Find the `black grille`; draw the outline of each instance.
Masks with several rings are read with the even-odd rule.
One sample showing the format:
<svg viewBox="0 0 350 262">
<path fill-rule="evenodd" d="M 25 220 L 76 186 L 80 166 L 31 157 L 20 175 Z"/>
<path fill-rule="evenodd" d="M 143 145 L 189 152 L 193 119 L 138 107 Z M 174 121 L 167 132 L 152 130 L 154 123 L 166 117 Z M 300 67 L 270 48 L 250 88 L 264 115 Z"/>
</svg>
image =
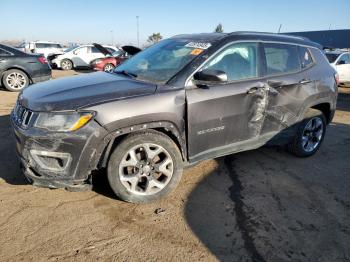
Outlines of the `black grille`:
<svg viewBox="0 0 350 262">
<path fill-rule="evenodd" d="M 18 125 L 23 127 L 27 127 L 33 115 L 33 112 L 27 109 L 18 103 L 17 103 L 15 107 L 13 112 L 13 116 L 14 122 Z"/>
</svg>

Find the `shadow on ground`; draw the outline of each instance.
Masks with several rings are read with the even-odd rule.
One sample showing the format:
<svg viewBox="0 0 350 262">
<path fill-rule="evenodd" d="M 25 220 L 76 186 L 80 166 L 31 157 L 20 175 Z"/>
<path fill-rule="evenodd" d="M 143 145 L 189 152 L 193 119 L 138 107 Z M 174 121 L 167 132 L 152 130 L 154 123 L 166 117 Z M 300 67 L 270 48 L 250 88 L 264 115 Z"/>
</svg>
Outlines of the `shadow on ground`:
<svg viewBox="0 0 350 262">
<path fill-rule="evenodd" d="M 14 134 L 13 136 L 10 120 L 9 114 L 4 116 L 0 116 L 0 178 L 4 179 L 8 183 L 14 185 L 23 185 L 28 183 L 21 171 L 19 167 L 19 161 L 17 157 L 15 143 Z"/>
<path fill-rule="evenodd" d="M 218 167 L 213 173 L 205 178 L 190 194 L 185 209 L 185 217 L 192 230 L 197 236 L 220 261 L 350 261 L 350 222 L 348 218 L 350 214 L 350 178 L 349 174 L 350 166 L 349 161 L 342 161 L 350 155 L 350 125 L 338 124 L 332 124 L 329 128 L 323 145 L 320 150 L 315 156 L 308 158 L 296 158 L 280 148 L 263 148 L 253 151 L 233 155 L 217 159 Z"/>
</svg>

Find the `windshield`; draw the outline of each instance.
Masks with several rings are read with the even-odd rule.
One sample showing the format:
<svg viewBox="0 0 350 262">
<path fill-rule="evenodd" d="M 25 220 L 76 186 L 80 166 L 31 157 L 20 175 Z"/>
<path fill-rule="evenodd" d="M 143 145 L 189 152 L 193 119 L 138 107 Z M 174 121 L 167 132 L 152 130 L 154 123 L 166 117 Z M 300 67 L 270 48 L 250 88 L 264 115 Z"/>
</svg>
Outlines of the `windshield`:
<svg viewBox="0 0 350 262">
<path fill-rule="evenodd" d="M 168 81 L 205 49 L 211 46 L 209 43 L 200 43 L 194 42 L 184 39 L 166 39 L 152 46 L 137 54 L 116 68 L 115 73 L 126 72 L 130 75 L 134 75 L 138 79 L 163 84 Z"/>
<path fill-rule="evenodd" d="M 68 48 L 65 50 L 66 53 L 71 51 L 77 48 L 79 46 L 72 46 Z"/>
<path fill-rule="evenodd" d="M 329 62 L 330 63 L 336 62 L 335 61 L 338 57 L 340 54 L 328 53 L 326 53 L 326 56 Z"/>
</svg>

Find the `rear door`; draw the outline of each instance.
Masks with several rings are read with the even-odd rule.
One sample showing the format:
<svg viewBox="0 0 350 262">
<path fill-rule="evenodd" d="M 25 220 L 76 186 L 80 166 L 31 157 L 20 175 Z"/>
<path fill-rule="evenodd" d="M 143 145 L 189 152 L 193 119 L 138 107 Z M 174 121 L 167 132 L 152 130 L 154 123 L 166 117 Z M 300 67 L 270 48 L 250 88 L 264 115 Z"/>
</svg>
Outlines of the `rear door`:
<svg viewBox="0 0 350 262">
<path fill-rule="evenodd" d="M 196 161 L 202 159 L 213 157 L 246 148 L 243 144 L 248 141 L 257 137 L 264 120 L 261 114 L 264 110 L 266 97 L 264 94 L 265 90 L 259 78 L 259 44 L 250 42 L 248 43 L 234 43 L 226 47 L 211 58 L 200 70 L 207 69 L 212 69 L 224 71 L 228 77 L 228 83 L 199 87 L 193 85 L 186 90 L 186 96 L 188 108 L 188 146 L 190 161 Z"/>
<path fill-rule="evenodd" d="M 265 57 L 265 77 L 268 90 L 268 102 L 265 116 L 266 118 L 261 133 L 267 140 L 276 136 L 280 131 L 285 130 L 296 123 L 301 112 L 303 103 L 308 96 L 315 91 L 315 81 L 314 76 L 310 72 L 314 63 L 310 52 L 308 48 L 291 44 L 269 43 L 263 43 L 263 53 Z"/>
<path fill-rule="evenodd" d="M 344 82 L 350 82 L 350 54 L 342 54 L 338 59 L 336 66 L 336 69 L 339 75 L 339 81 L 343 83 Z"/>
<path fill-rule="evenodd" d="M 80 67 L 84 67 L 89 65 L 91 57 L 91 48 L 87 46 L 83 46 L 76 49 L 72 52 L 72 56 L 71 60 L 72 60 L 75 66 Z"/>
</svg>

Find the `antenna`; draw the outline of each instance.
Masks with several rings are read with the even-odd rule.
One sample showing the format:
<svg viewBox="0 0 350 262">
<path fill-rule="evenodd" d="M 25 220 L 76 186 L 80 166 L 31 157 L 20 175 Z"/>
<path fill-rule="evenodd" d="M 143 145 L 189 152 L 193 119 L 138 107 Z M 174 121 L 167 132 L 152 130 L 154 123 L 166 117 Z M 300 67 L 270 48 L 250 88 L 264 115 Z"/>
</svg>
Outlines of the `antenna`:
<svg viewBox="0 0 350 262">
<path fill-rule="evenodd" d="M 279 25 L 278 34 L 279 34 L 281 30 L 282 26 L 282 24 Z"/>
</svg>

